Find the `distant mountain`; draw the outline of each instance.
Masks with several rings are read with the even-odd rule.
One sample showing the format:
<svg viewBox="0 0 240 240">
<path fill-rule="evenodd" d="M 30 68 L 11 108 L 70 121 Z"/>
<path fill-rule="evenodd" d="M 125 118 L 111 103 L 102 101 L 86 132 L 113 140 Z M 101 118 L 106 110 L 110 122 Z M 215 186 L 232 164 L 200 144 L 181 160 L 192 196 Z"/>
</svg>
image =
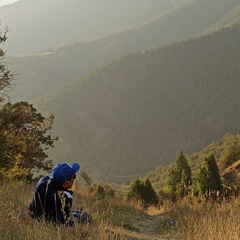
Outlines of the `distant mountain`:
<svg viewBox="0 0 240 240">
<path fill-rule="evenodd" d="M 164 14 L 174 9 L 187 0 L 176 1 L 162 0 L 107 0 L 92 0 L 88 1 L 84 0 L 21 0 L 15 4 L 5 6 L 0 8 L 0 19 L 3 26 L 7 25 L 10 29 L 8 45 L 8 55 L 31 54 L 50 48 L 54 48 L 61 45 L 85 41 L 90 39 L 102 37 L 119 31 L 133 25 L 146 22 L 153 18 Z"/>
<path fill-rule="evenodd" d="M 33 102 L 44 114 L 53 113 L 56 117 L 53 131 L 61 138 L 51 155 L 55 161 L 73 160 L 82 163 L 82 169 L 87 170 L 94 179 L 106 179 L 122 181 L 111 176 L 133 175 L 152 170 L 157 166 L 169 164 L 174 161 L 177 153 L 180 149 L 186 153 L 195 152 L 227 133 L 237 133 L 240 128 L 240 101 L 239 97 L 240 87 L 240 70 L 239 66 L 240 58 L 240 24 L 235 24 L 229 27 L 219 30 L 207 35 L 155 49 L 149 50 L 144 53 L 130 54 L 100 68 L 89 75 Z"/>
<path fill-rule="evenodd" d="M 222 28 L 231 26 L 235 24 L 239 24 L 240 22 L 240 15 L 239 17 L 240 9 L 240 4 L 222 16 L 219 20 L 219 21 L 210 26 L 204 31 L 201 34 L 205 35 L 204 34 L 216 31 Z"/>
<path fill-rule="evenodd" d="M 104 38 L 100 38 L 96 40 L 83 42 L 55 49 L 51 49 L 47 51 L 37 54 L 9 59 L 11 63 L 11 68 L 15 69 L 20 75 L 13 96 L 13 100 L 29 100 L 79 77 L 89 73 L 98 67 L 124 55 L 136 52 L 169 44 L 173 42 L 182 41 L 200 34 L 209 30 L 213 26 L 217 24 L 230 13 L 239 7 L 240 4 L 238 0 L 217 0 L 205 1 L 195 0 L 178 8 L 170 13 L 155 19 L 149 22 Z M 156 1 L 148 1 L 149 6 L 155 6 Z M 131 3 L 135 6 L 136 0 Z M 217 28 L 222 28 L 220 23 Z M 140 10 L 135 12 L 141 13 Z"/>
</svg>

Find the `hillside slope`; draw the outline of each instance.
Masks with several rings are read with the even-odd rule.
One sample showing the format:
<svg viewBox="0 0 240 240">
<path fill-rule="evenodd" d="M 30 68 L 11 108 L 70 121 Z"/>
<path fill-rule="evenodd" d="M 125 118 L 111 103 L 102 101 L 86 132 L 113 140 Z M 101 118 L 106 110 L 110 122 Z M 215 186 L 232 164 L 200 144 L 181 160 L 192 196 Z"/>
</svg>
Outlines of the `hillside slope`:
<svg viewBox="0 0 240 240">
<path fill-rule="evenodd" d="M 185 155 L 188 161 L 189 166 L 191 167 L 192 173 L 194 176 L 199 171 L 205 158 L 212 154 L 213 154 L 217 163 L 219 170 L 219 174 L 225 179 L 224 183 L 228 182 L 228 184 L 233 185 L 240 187 L 240 172 L 239 174 L 240 163 L 239 156 L 235 153 L 236 154 L 231 156 L 235 158 L 232 165 L 227 165 L 224 163 L 230 152 L 234 150 L 239 149 L 240 143 L 240 135 L 238 130 L 238 134 L 233 134 L 227 133 L 222 137 L 212 142 L 198 151 L 196 152 L 191 152 Z M 156 192 L 160 192 L 167 186 L 168 182 L 168 177 L 169 171 L 172 166 L 172 162 L 171 164 L 164 166 L 159 166 L 155 169 L 145 175 L 138 177 L 149 178 Z M 175 162 L 177 157 L 176 155 L 174 162 Z M 127 181 L 131 178 L 126 178 Z"/>
<path fill-rule="evenodd" d="M 187 153 L 194 152 L 225 134 L 226 132 L 235 133 L 239 131 L 240 105 L 239 93 L 240 89 L 240 71 L 239 67 L 240 57 L 239 51 L 240 25 L 235 25 L 231 28 L 226 28 L 213 34 L 141 53 L 126 56 L 99 69 L 89 76 L 38 100 L 35 104 L 43 113 L 53 113 L 56 117 L 54 129 L 60 140 L 51 156 L 57 161 L 76 160 L 82 164 L 83 168 L 90 172 L 91 176 L 111 179 L 111 175 L 126 175 L 137 174 L 151 170 L 157 166 L 172 163 L 180 149 Z"/>
<path fill-rule="evenodd" d="M 84 42 L 60 48 L 50 50 L 34 55 L 9 59 L 11 63 L 11 67 L 21 74 L 19 77 L 13 96 L 13 100 L 27 100 L 39 96 L 44 93 L 92 71 L 96 68 L 115 59 L 130 53 L 134 53 L 178 41 L 182 41 L 199 34 L 215 24 L 240 4 L 238 0 L 220 0 L 204 1 L 196 0 L 191 3 L 187 4 L 173 12 L 158 18 L 148 23 L 126 31 L 93 41 Z"/>
</svg>

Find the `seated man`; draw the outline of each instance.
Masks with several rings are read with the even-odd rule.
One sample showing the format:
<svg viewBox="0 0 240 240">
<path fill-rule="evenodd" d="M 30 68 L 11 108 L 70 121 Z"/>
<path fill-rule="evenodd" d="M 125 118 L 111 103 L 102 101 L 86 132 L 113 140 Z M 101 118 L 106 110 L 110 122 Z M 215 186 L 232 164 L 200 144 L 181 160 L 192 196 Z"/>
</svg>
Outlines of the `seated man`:
<svg viewBox="0 0 240 240">
<path fill-rule="evenodd" d="M 77 163 L 60 163 L 55 166 L 52 170 L 52 176 L 46 176 L 41 178 L 35 188 L 34 192 L 34 196 L 32 201 L 29 206 L 30 216 L 38 220 L 38 221 L 51 222 L 58 225 L 63 224 L 70 226 L 74 225 L 74 221 L 71 217 L 72 197 L 73 192 L 69 190 L 72 186 L 76 177 L 76 172 L 80 169 L 80 165 Z"/>
</svg>

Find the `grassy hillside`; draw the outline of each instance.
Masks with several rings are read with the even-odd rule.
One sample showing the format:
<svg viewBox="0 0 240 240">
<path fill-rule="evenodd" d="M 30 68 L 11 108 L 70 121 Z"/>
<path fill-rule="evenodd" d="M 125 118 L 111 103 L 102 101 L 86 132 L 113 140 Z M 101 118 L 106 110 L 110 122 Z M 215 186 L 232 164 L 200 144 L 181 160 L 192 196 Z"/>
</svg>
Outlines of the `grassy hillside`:
<svg viewBox="0 0 240 240">
<path fill-rule="evenodd" d="M 226 28 L 213 34 L 141 53 L 124 57 L 96 70 L 93 74 L 39 100 L 37 106 L 43 113 L 53 113 L 56 117 L 54 129 L 60 140 L 52 154 L 55 161 L 75 160 L 80 162 L 84 168 L 94 177 L 112 179 L 110 175 L 126 175 L 137 174 L 151 170 L 157 166 L 172 163 L 180 149 L 186 153 L 195 152 L 228 132 L 235 133 L 239 131 L 240 104 L 239 97 L 240 86 L 239 81 L 240 74 L 239 63 L 240 59 L 239 50 L 240 24 L 233 27 Z"/>
<path fill-rule="evenodd" d="M 239 198 L 234 199 L 230 202 L 220 204 L 202 201 L 200 202 L 193 201 L 190 205 L 187 198 L 175 204 L 166 202 L 159 208 L 152 207 L 146 210 L 141 207 L 139 203 L 135 202 L 128 202 L 122 196 L 104 198 L 95 196 L 81 187 L 77 189 L 74 187 L 73 204 L 73 210 L 80 205 L 84 205 L 91 214 L 93 219 L 91 225 L 79 225 L 70 228 L 64 227 L 60 227 L 46 226 L 33 220 L 28 216 L 27 207 L 32 197 L 33 191 L 33 184 L 11 183 L 0 183 L 1 190 L 0 195 L 1 199 L 7 199 L 7 201 L 1 201 L 0 205 L 1 221 L 0 227 L 1 239 L 29 240 L 36 239 L 47 239 L 51 240 L 72 239 L 81 239 L 88 240 L 92 239 L 99 240 L 141 240 L 145 239 L 152 240 L 182 239 L 189 240 L 202 240 L 225 239 L 238 240 L 240 235 L 239 231 L 240 217 L 239 211 L 240 203 Z"/>
<path fill-rule="evenodd" d="M 170 13 L 160 17 L 140 26 L 103 38 L 92 41 L 83 42 L 59 48 L 46 51 L 39 54 L 8 59 L 11 63 L 11 68 L 15 69 L 20 75 L 13 96 L 13 100 L 28 100 L 44 94 L 44 93 L 92 71 L 96 68 L 115 59 L 130 53 L 134 53 L 178 41 L 182 41 L 201 33 L 220 20 L 239 5 L 239 0 L 217 0 L 205 1 L 195 0 Z"/>
</svg>

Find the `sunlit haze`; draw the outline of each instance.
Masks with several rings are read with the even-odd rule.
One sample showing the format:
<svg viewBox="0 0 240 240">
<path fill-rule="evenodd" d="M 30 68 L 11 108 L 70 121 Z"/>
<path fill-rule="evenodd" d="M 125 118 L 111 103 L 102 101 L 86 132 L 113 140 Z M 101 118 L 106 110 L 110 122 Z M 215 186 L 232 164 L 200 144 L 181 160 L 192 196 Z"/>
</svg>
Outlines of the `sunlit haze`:
<svg viewBox="0 0 240 240">
<path fill-rule="evenodd" d="M 20 1 L 18 0 L 0 0 L 0 7 L 6 5 L 14 3 Z"/>
</svg>

